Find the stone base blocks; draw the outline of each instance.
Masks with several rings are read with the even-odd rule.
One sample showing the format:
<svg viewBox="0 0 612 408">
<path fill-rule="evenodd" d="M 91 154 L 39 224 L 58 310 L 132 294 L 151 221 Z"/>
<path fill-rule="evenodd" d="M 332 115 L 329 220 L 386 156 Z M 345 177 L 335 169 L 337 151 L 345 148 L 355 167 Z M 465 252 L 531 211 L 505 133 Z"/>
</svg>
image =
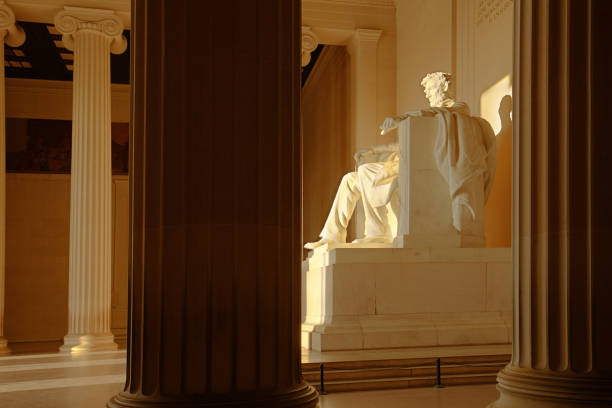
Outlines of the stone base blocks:
<svg viewBox="0 0 612 408">
<path fill-rule="evenodd" d="M 342 350 L 360 350 L 390 348 L 498 344 L 511 343 L 512 325 L 512 281 L 511 250 L 507 248 L 438 248 L 426 249 L 404 248 L 356 248 L 349 245 L 324 246 L 312 251 L 303 263 L 302 276 L 302 346 L 319 351 Z"/>
</svg>

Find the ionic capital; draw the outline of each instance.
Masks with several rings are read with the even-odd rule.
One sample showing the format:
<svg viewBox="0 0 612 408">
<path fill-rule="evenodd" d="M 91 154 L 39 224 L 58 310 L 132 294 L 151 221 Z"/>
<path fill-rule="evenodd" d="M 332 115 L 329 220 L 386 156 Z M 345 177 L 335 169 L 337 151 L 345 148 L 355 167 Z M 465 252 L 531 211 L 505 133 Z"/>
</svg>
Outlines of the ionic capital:
<svg viewBox="0 0 612 408">
<path fill-rule="evenodd" d="M 302 26 L 302 33 L 301 40 L 302 38 L 301 55 L 301 63 L 302 67 L 307 66 L 311 59 L 311 52 L 315 50 L 319 44 L 318 36 L 312 31 L 310 27 Z"/>
<path fill-rule="evenodd" d="M 4 1 L 0 1 L 0 38 L 4 38 L 6 44 L 12 47 L 17 47 L 23 44 L 25 40 L 25 33 L 21 27 L 16 24 L 16 19 L 14 13 L 10 7 L 6 5 Z"/>
<path fill-rule="evenodd" d="M 59 12 L 54 19 L 55 26 L 59 32 L 63 34 L 62 39 L 67 49 L 74 50 L 74 34 L 81 30 L 97 31 L 106 35 L 111 38 L 111 52 L 115 54 L 121 54 L 127 49 L 127 41 L 123 34 L 124 26 L 122 21 L 112 10 L 108 10 L 65 6 L 63 11 Z"/>
</svg>

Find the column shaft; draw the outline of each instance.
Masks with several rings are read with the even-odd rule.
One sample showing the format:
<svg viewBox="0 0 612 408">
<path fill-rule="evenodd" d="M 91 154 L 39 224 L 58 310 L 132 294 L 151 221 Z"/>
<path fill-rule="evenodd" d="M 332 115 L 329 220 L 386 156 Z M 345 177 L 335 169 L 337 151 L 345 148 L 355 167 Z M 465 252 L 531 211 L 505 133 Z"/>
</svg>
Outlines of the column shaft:
<svg viewBox="0 0 612 408">
<path fill-rule="evenodd" d="M 612 110 L 606 87 L 612 73 L 612 63 L 605 41 L 612 36 L 610 4 L 604 0 L 565 0 L 553 1 L 521 0 L 515 2 L 515 47 L 514 222 L 514 243 L 515 294 L 513 359 L 498 377 L 501 399 L 495 403 L 497 407 L 547 407 L 610 406 L 612 401 L 612 332 L 609 317 L 612 306 L 612 253 L 609 248 L 612 243 L 612 191 L 609 184 L 610 164 L 612 160 L 612 140 L 609 136 L 609 120 Z"/>
<path fill-rule="evenodd" d="M 382 31 L 369 29 L 357 29 L 351 42 L 347 48 L 351 57 L 353 110 L 353 151 L 368 148 L 379 143 L 377 139 L 380 132 L 377 120 L 377 52 L 378 44 Z"/>
<path fill-rule="evenodd" d="M 4 63 L 5 59 L 4 48 L 4 38 L 7 33 L 1 33 L 0 36 L 0 100 L 0 355 L 8 353 L 7 341 L 4 336 L 5 278 L 5 257 L 6 235 L 6 138 L 5 111 L 5 72 Z"/>
<path fill-rule="evenodd" d="M 11 352 L 7 346 L 7 341 L 4 337 L 4 318 L 5 296 L 5 258 L 6 236 L 6 128 L 5 95 L 6 90 L 5 83 L 5 58 L 4 49 L 5 43 L 13 47 L 21 46 L 25 40 L 25 34 L 21 27 L 15 24 L 15 16 L 11 8 L 6 5 L 4 1 L 0 1 L 0 100 L 0 355 Z"/>
<path fill-rule="evenodd" d="M 130 299 L 127 378 L 125 390 L 110 401 L 108 407 L 186 406 L 311 407 L 317 403 L 316 392 L 302 381 L 300 373 L 300 264 L 301 256 L 300 197 L 301 193 L 299 111 L 301 44 L 299 0 L 227 0 L 219 3 L 195 0 L 132 1 L 132 129 L 130 173 L 131 207 Z"/>
<path fill-rule="evenodd" d="M 99 31 L 81 29 L 74 34 L 73 125 L 71 175 L 71 199 L 69 273 L 69 332 L 65 339 L 64 347 L 90 347 L 101 341 L 111 348 L 116 348 L 110 328 L 111 294 L 111 195 L 112 181 L 110 95 L 110 48 L 111 38 Z"/>
<path fill-rule="evenodd" d="M 64 339 L 63 351 L 86 351 L 116 349 L 110 329 L 112 263 L 111 252 L 111 230 L 112 226 L 111 191 L 112 185 L 110 59 L 110 52 L 124 53 L 126 44 L 122 35 L 123 23 L 112 11 L 72 7 L 66 7 L 55 18 L 56 27 L 63 35 L 63 43 L 74 51 L 72 144 L 69 275 L 69 316 L 68 333 Z"/>
</svg>

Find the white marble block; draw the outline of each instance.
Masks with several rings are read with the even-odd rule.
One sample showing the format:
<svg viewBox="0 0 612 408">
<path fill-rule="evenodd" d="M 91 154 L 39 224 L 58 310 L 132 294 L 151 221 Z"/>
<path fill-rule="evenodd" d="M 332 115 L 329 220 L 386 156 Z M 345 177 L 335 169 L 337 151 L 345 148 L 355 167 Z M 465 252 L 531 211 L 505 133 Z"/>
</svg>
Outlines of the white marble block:
<svg viewBox="0 0 612 408">
<path fill-rule="evenodd" d="M 511 343 L 512 305 L 512 283 L 511 250 L 507 248 L 357 248 L 345 244 L 331 248 L 326 245 L 311 252 L 309 258 L 303 262 L 302 278 L 303 302 L 302 346 L 320 351 L 337 350 L 358 350 L 407 347 L 506 344 Z"/>
<path fill-rule="evenodd" d="M 399 197 L 400 201 L 397 233 L 393 246 L 403 248 L 442 248 L 465 247 L 485 247 L 484 228 L 482 217 L 484 208 L 476 210 L 478 226 L 467 231 L 459 232 L 453 227 L 452 202 L 449 192 L 449 187 L 437 168 L 434 155 L 434 146 L 440 121 L 434 117 L 409 117 L 399 124 L 400 157 L 399 164 Z M 475 235 L 474 230 L 479 231 Z"/>
</svg>

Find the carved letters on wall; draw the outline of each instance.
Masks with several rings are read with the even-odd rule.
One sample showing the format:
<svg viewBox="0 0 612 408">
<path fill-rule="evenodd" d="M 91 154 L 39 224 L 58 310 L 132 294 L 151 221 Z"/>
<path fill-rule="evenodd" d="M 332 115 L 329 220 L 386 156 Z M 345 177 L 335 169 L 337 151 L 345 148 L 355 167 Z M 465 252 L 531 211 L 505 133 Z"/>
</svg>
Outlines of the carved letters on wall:
<svg viewBox="0 0 612 408">
<path fill-rule="evenodd" d="M 513 0 L 478 0 L 478 6 L 476 11 L 477 15 L 476 23 L 478 27 L 484 23 L 491 24 L 509 8 L 513 6 Z"/>
</svg>

